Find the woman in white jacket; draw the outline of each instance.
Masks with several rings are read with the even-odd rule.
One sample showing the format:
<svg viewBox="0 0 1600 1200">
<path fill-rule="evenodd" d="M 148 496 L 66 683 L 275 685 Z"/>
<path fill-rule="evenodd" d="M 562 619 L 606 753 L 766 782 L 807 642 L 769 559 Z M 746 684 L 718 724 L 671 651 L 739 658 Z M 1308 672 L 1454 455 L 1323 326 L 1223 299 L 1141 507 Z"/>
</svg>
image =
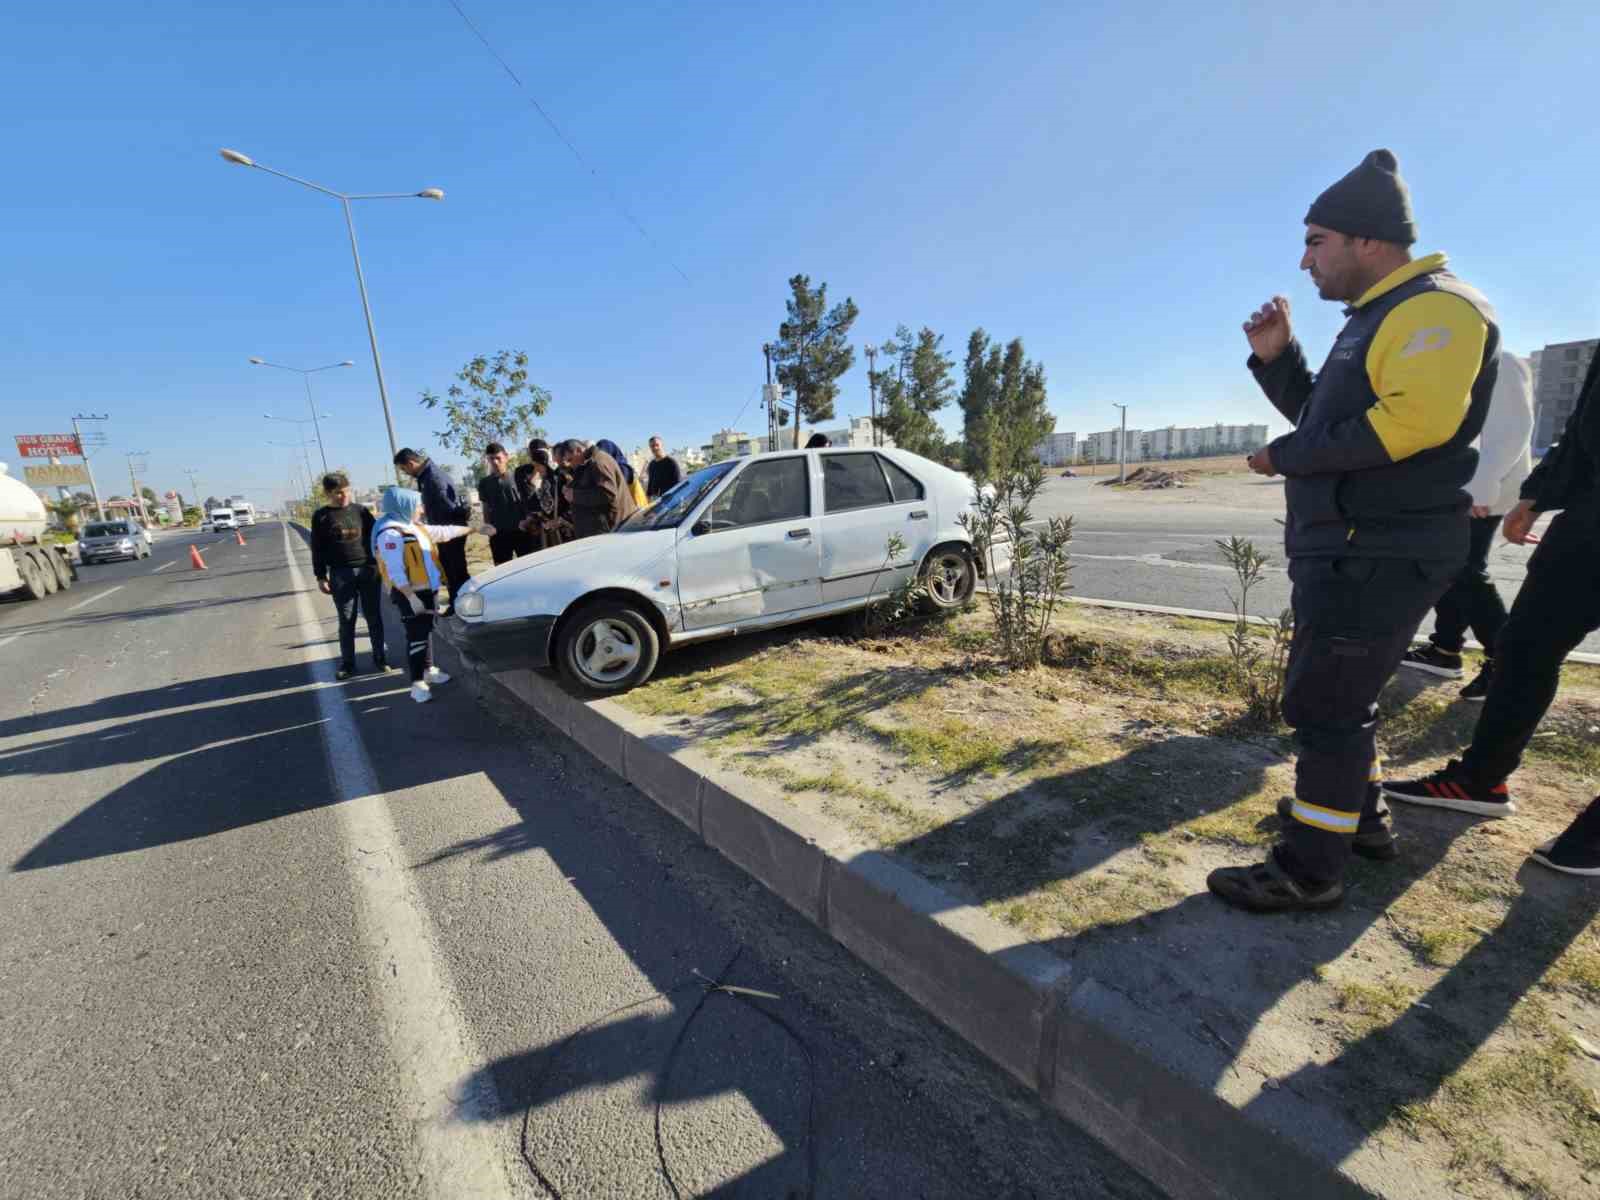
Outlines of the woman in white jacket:
<svg viewBox="0 0 1600 1200">
<path fill-rule="evenodd" d="M 419 704 L 431 700 L 431 686 L 448 682 L 450 677 L 431 663 L 430 639 L 436 610 L 436 596 L 444 581 L 436 550 L 436 544 L 462 538 L 475 531 L 491 537 L 495 531 L 491 525 L 443 526 L 423 524 L 415 519 L 422 500 L 418 492 L 391 486 L 383 493 L 380 516 L 372 533 L 373 552 L 383 579 L 391 588 L 391 598 L 400 612 L 406 637 L 412 699 Z"/>
<path fill-rule="evenodd" d="M 1436 624 L 1429 642 L 1408 652 L 1403 665 L 1452 679 L 1463 677 L 1462 650 L 1468 627 L 1485 650 L 1484 669 L 1460 692 L 1463 699 L 1480 702 L 1486 698 L 1493 667 L 1494 644 L 1508 612 L 1488 573 L 1487 558 L 1503 515 L 1517 505 L 1520 487 L 1532 469 L 1530 444 L 1534 423 L 1530 369 L 1525 362 L 1509 352 L 1501 352 L 1498 376 L 1480 437 L 1478 467 L 1467 488 L 1471 498 L 1471 544 L 1466 566 L 1436 606 Z"/>
</svg>

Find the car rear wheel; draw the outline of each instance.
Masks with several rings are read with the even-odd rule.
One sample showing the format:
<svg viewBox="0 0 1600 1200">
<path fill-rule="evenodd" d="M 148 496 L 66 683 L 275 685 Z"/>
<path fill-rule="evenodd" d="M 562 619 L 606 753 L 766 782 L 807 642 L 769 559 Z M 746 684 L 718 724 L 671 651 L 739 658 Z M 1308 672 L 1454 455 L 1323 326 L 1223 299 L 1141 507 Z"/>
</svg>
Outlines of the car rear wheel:
<svg viewBox="0 0 1600 1200">
<path fill-rule="evenodd" d="M 930 555 L 923 568 L 922 581 L 927 593 L 930 607 L 937 611 L 951 611 L 963 607 L 970 601 L 976 590 L 976 569 L 970 552 L 962 546 L 939 547 Z"/>
<path fill-rule="evenodd" d="M 656 631 L 646 617 L 634 607 L 621 601 L 601 601 L 586 606 L 565 623 L 557 645 L 557 661 L 564 675 L 584 690 L 597 695 L 617 694 L 642 684 L 654 671 L 661 649 Z"/>
</svg>

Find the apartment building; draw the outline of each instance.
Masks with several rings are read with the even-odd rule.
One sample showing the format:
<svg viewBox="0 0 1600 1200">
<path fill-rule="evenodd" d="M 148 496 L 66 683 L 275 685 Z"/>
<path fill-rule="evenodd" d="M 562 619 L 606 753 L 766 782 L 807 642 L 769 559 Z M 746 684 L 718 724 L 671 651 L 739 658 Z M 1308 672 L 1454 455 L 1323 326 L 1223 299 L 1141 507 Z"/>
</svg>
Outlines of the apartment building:
<svg viewBox="0 0 1600 1200">
<path fill-rule="evenodd" d="M 1546 345 L 1535 357 L 1537 361 L 1535 389 L 1535 427 L 1532 441 L 1536 452 L 1541 452 L 1560 439 L 1567 420 L 1574 408 L 1583 379 L 1600 345 L 1600 338 Z"/>
</svg>

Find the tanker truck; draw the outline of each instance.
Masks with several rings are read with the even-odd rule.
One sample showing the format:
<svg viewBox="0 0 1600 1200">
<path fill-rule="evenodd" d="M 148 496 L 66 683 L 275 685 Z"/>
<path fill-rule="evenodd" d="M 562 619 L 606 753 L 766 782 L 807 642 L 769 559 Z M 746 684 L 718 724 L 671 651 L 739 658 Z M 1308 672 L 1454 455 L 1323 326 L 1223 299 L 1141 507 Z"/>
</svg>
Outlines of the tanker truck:
<svg viewBox="0 0 1600 1200">
<path fill-rule="evenodd" d="M 63 546 L 44 543 L 43 539 L 47 524 L 46 510 L 36 493 L 24 483 L 11 477 L 6 463 L 0 463 L 0 594 L 19 593 L 23 599 L 38 599 L 71 586 L 77 577 L 68 549 Z"/>
</svg>

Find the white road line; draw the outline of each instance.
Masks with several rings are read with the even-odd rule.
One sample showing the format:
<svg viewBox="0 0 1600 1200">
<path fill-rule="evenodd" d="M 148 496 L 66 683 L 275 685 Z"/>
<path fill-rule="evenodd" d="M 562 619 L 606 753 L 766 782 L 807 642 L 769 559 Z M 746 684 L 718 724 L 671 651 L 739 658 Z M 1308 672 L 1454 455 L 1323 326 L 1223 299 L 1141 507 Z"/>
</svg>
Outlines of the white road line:
<svg viewBox="0 0 1600 1200">
<path fill-rule="evenodd" d="M 65 613 L 72 613 L 123 589 L 127 585 L 115 585 L 105 591 L 89 597 L 66 609 Z"/>
<path fill-rule="evenodd" d="M 151 573 L 158 573 L 171 567 L 178 565 L 181 560 L 178 559 L 174 559 L 154 569 Z"/>
<path fill-rule="evenodd" d="M 0 639 L 0 648 L 7 644 L 20 638 L 25 635 L 19 634 L 15 634 Z"/>
<path fill-rule="evenodd" d="M 319 687 L 316 692 L 324 743 L 338 799 L 334 809 L 344 830 L 349 865 L 358 887 L 373 984 L 382 999 L 389 1049 L 405 1086 L 406 1124 L 413 1130 L 417 1169 L 428 1191 L 439 1200 L 461 1197 L 508 1197 L 513 1194 L 490 1118 L 499 1110 L 479 1052 L 458 1018 L 445 962 L 435 953 L 432 926 L 421 898 L 411 884 L 407 861 L 353 718 L 338 689 Z M 284 550 L 296 596 L 303 642 L 320 637 L 320 622 L 284 525 Z M 332 683 L 334 662 L 309 645 L 300 651 L 317 683 Z M 464 1088 L 474 1077 L 485 1082 Z"/>
</svg>

